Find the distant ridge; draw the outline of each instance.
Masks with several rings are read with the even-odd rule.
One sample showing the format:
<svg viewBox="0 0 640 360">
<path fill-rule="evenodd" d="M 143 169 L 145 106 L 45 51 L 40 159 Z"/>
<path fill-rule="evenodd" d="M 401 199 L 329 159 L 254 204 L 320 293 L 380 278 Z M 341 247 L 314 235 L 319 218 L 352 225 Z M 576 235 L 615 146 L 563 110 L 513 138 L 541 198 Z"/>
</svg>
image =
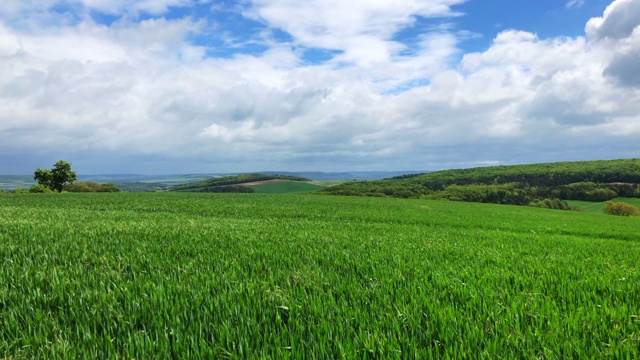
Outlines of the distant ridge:
<svg viewBox="0 0 640 360">
<path fill-rule="evenodd" d="M 257 182 L 264 182 L 277 180 L 302 182 L 311 181 L 310 179 L 296 176 L 275 174 L 272 175 L 259 173 L 253 173 L 249 174 L 245 174 L 232 176 L 216 177 L 205 180 L 173 186 L 168 189 L 168 191 L 189 192 L 222 192 L 226 193 L 233 192 L 247 193 L 256 192 L 251 188 L 242 184 L 253 184 Z"/>
<path fill-rule="evenodd" d="M 103 183 L 115 183 L 122 191 L 144 191 L 165 189 L 171 186 L 192 182 L 204 180 L 215 177 L 221 177 L 248 174 L 252 172 L 218 173 L 206 173 L 168 174 L 149 175 L 137 174 L 78 174 L 78 181 L 93 181 Z M 377 180 L 415 173 L 423 173 L 427 171 L 365 171 L 343 172 L 301 171 L 261 171 L 257 173 L 269 175 L 277 174 L 301 177 L 317 181 L 364 180 Z M 9 190 L 17 188 L 28 188 L 35 183 L 32 175 L 0 175 L 0 190 Z"/>
<path fill-rule="evenodd" d="M 301 177 L 313 180 L 377 180 L 410 174 L 423 174 L 430 171 L 365 171 L 343 172 L 302 171 L 273 171 L 244 172 L 225 172 L 172 174 L 146 175 L 138 174 L 95 174 L 91 175 L 85 174 L 80 174 L 79 177 L 83 181 L 148 181 L 181 178 L 203 178 L 233 176 L 249 174 L 284 175 Z M 25 177 L 32 178 L 32 175 L 19 175 Z"/>
<path fill-rule="evenodd" d="M 264 171 L 263 174 L 279 174 L 303 177 L 318 181 L 327 180 L 378 180 L 410 174 L 421 173 L 428 173 L 428 171 L 367 171 L 345 172 L 315 172 L 311 171 L 305 172 L 286 172 Z"/>
</svg>

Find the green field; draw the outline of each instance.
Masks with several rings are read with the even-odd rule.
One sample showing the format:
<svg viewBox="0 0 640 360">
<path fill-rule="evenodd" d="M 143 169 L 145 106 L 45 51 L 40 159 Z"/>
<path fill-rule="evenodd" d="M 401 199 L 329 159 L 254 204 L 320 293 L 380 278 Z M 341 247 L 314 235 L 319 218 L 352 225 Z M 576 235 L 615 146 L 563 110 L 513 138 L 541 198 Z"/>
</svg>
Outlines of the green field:
<svg viewBox="0 0 640 360">
<path fill-rule="evenodd" d="M 584 211 L 599 213 L 602 213 L 606 202 L 594 202 L 571 200 L 567 200 L 567 203 L 572 206 L 576 207 L 581 210 Z M 624 202 L 635 206 L 640 208 L 640 198 L 616 198 L 611 201 L 618 202 Z"/>
<path fill-rule="evenodd" d="M 535 359 L 597 358 L 632 359 L 640 357 L 640 232 L 640 219 L 590 213 L 459 202 L 304 195 L 172 193 L 2 194 L 0 203 L 0 356 L 8 359 L 55 358 L 312 359 Z"/>
<path fill-rule="evenodd" d="M 294 193 L 313 192 L 322 189 L 326 188 L 326 186 L 319 185 L 308 182 L 294 181 L 287 181 L 285 182 L 276 183 L 248 186 L 258 193 L 273 194 Z"/>
</svg>

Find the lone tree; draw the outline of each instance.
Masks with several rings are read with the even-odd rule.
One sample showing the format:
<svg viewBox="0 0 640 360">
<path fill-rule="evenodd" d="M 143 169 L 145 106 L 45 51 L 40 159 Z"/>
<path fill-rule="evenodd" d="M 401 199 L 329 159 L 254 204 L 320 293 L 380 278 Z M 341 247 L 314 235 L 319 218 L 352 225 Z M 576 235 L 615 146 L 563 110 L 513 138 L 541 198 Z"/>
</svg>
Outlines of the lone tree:
<svg viewBox="0 0 640 360">
<path fill-rule="evenodd" d="M 77 178 L 77 173 L 71 170 L 71 164 L 65 161 L 61 160 L 54 164 L 54 168 L 50 170 L 38 168 L 34 173 L 34 178 L 38 183 L 55 191 L 62 192 L 64 186 L 73 183 Z"/>
</svg>

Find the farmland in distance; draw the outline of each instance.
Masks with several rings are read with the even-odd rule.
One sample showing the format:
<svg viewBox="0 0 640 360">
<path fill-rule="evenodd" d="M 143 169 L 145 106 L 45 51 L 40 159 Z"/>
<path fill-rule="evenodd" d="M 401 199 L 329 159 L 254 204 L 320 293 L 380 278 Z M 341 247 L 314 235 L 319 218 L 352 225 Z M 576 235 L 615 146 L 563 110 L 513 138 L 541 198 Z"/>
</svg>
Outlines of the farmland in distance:
<svg viewBox="0 0 640 360">
<path fill-rule="evenodd" d="M 640 274 L 637 257 L 640 252 L 639 219 L 609 216 L 601 214 L 498 205 L 439 201 L 303 195 L 176 193 L 66 194 L 0 194 L 0 355 L 9 358 L 123 358 L 422 358 L 637 358 L 640 354 Z"/>
</svg>

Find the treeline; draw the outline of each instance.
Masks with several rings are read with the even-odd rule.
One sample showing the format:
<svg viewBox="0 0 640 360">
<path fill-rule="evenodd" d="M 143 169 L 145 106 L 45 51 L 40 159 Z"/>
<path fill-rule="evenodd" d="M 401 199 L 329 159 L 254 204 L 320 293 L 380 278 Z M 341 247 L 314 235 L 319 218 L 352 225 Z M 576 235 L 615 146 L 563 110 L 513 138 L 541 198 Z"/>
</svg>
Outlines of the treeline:
<svg viewBox="0 0 640 360">
<path fill-rule="evenodd" d="M 328 188 L 321 192 L 328 194 L 358 196 L 373 196 L 407 198 L 418 198 L 535 206 L 558 208 L 565 208 L 567 204 L 560 201 L 566 200 L 606 201 L 618 197 L 640 197 L 640 159 L 635 159 L 621 160 L 570 162 L 506 166 L 500 166 L 455 170 L 449 170 L 368 182 L 351 182 Z"/>
<path fill-rule="evenodd" d="M 70 184 L 65 185 L 62 189 L 63 192 L 119 192 L 121 191 L 119 187 L 113 183 L 100 183 L 89 181 L 85 182 L 77 182 Z M 10 192 L 17 193 L 51 193 L 55 191 L 42 184 L 36 184 L 28 188 L 20 188 L 14 189 Z"/>
<path fill-rule="evenodd" d="M 301 177 L 285 175 L 270 175 L 253 173 L 251 174 L 244 174 L 233 176 L 218 177 L 196 182 L 179 185 L 169 188 L 169 191 L 192 192 L 254 192 L 253 190 L 249 191 L 244 190 L 247 187 L 239 186 L 228 187 L 234 185 L 238 185 L 246 183 L 261 181 L 276 180 L 303 181 L 310 181 L 309 179 Z M 223 189 L 217 189 L 221 187 L 227 187 Z M 238 191 L 229 191 L 234 189 Z"/>
<path fill-rule="evenodd" d="M 100 183 L 89 181 L 85 182 L 79 182 L 73 183 L 64 187 L 62 191 L 75 192 L 118 192 L 121 190 L 113 183 Z"/>
<path fill-rule="evenodd" d="M 432 190 L 440 190 L 449 185 L 488 184 L 525 183 L 531 186 L 555 186 L 581 182 L 608 183 L 618 182 L 627 183 L 640 183 L 640 159 L 625 159 L 621 160 L 612 160 L 550 163 L 472 168 L 440 171 L 416 176 L 410 176 L 409 180 L 417 182 Z"/>
</svg>

